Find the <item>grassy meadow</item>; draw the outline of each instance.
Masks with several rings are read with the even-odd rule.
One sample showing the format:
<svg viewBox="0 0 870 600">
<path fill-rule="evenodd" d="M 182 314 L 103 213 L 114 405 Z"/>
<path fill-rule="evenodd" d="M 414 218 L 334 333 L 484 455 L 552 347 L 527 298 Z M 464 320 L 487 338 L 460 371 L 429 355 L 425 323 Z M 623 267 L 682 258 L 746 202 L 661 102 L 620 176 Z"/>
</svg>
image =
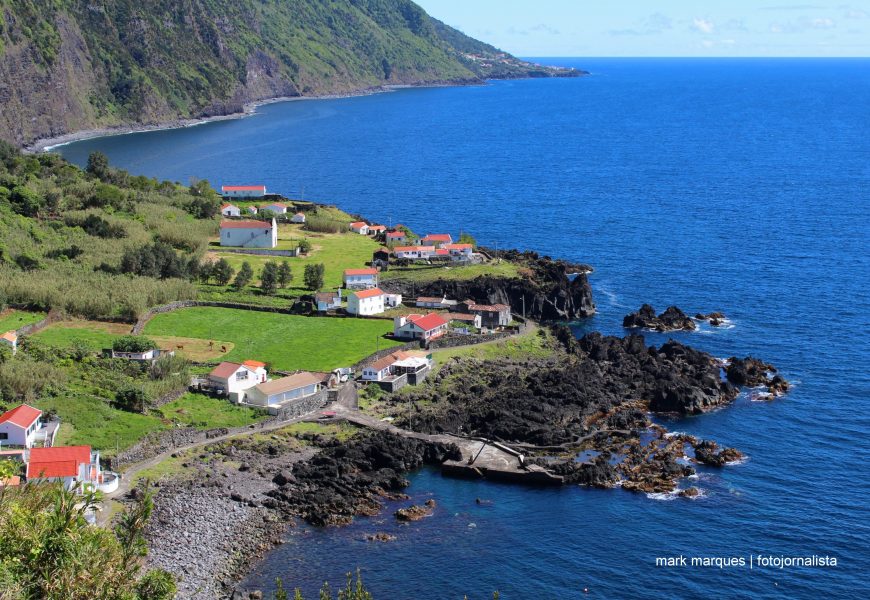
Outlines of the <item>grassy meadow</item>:
<svg viewBox="0 0 870 600">
<path fill-rule="evenodd" d="M 381 348 L 398 345 L 400 343 L 382 337 L 393 330 L 389 320 L 308 317 L 208 307 L 194 307 L 157 315 L 146 325 L 145 334 L 151 337 L 174 335 L 203 339 L 225 339 L 235 344 L 225 359 L 241 361 L 251 359 L 270 363 L 275 369 L 326 371 L 352 364 Z"/>
</svg>

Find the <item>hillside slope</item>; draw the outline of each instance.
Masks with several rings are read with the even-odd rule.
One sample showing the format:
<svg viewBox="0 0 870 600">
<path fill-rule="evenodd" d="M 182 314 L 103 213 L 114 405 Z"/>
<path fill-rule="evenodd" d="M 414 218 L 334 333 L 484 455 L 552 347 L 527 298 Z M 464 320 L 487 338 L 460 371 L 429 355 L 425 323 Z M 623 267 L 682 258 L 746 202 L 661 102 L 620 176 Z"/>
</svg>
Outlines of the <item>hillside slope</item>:
<svg viewBox="0 0 870 600">
<path fill-rule="evenodd" d="M 383 86 L 472 82 L 488 78 L 574 76 L 582 72 L 542 67 L 521 61 L 436 21 L 410 0 L 92 0 L 85 2 L 74 0 L 0 0 L 0 137 L 20 146 L 39 139 L 90 128 L 132 124 L 154 124 L 187 118 L 236 113 L 247 103 L 276 97 L 339 94 Z"/>
</svg>

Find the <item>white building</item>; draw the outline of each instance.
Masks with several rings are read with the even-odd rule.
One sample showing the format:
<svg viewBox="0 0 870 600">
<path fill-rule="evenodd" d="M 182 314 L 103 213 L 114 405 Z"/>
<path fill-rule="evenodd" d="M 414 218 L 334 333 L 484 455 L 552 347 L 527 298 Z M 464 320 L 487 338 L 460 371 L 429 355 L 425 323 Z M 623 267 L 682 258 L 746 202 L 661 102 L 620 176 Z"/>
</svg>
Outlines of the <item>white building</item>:
<svg viewBox="0 0 870 600">
<path fill-rule="evenodd" d="M 401 259 L 403 258 L 415 260 L 420 259 L 430 259 L 436 252 L 436 248 L 433 246 L 398 246 L 393 249 L 395 257 Z"/>
<path fill-rule="evenodd" d="M 276 214 L 281 215 L 286 214 L 288 210 L 288 205 L 281 203 L 274 203 L 261 207 L 261 210 L 268 210 Z"/>
<path fill-rule="evenodd" d="M 350 230 L 356 233 L 363 235 L 368 235 L 369 227 L 367 223 L 360 221 L 358 222 L 354 222 L 349 225 Z"/>
<path fill-rule="evenodd" d="M 407 243 L 407 234 L 403 231 L 390 231 L 385 234 L 385 239 L 388 244 L 402 244 Z"/>
<path fill-rule="evenodd" d="M 315 294 L 315 300 L 318 312 L 324 312 L 340 308 L 342 300 L 341 289 L 336 291 L 324 292 L 319 292 Z"/>
<path fill-rule="evenodd" d="M 0 335 L 0 343 L 4 344 L 10 347 L 12 350 L 13 356 L 17 351 L 17 345 L 18 337 L 16 331 L 10 330 Z"/>
<path fill-rule="evenodd" d="M 374 268 L 362 268 L 360 269 L 348 269 L 343 272 L 343 279 L 344 287 L 350 289 L 366 289 L 378 287 L 378 270 Z"/>
<path fill-rule="evenodd" d="M 210 372 L 207 378 L 211 386 L 222 389 L 228 394 L 236 394 L 244 391 L 260 383 L 265 383 L 268 379 L 265 363 L 250 360 L 242 363 L 223 362 Z"/>
<path fill-rule="evenodd" d="M 385 308 L 385 295 L 383 291 L 378 288 L 372 288 L 351 293 L 348 297 L 348 304 L 347 311 L 351 314 L 361 316 L 366 316 L 380 314 L 384 312 Z"/>
<path fill-rule="evenodd" d="M 363 368 L 361 376 L 361 380 L 372 382 L 382 382 L 408 371 L 418 372 L 422 369 L 431 368 L 431 361 L 424 352 L 414 351 L 397 351 L 386 356 Z"/>
<path fill-rule="evenodd" d="M 246 209 L 249 214 L 251 215 L 255 215 L 259 212 L 257 207 L 253 205 L 249 205 Z"/>
<path fill-rule="evenodd" d="M 244 198 L 263 198 L 266 194 L 266 185 L 254 185 L 246 186 L 242 186 L 222 186 L 221 190 L 223 197 Z"/>
<path fill-rule="evenodd" d="M 437 313 L 431 313 L 427 315 L 412 314 L 412 315 L 396 317 L 394 320 L 394 337 L 401 339 L 407 339 L 411 340 L 418 339 L 428 341 L 439 337 L 445 334 L 448 329 L 448 322 Z"/>
<path fill-rule="evenodd" d="M 472 255 L 473 249 L 472 244 L 466 243 L 459 243 L 455 244 L 448 244 L 441 247 L 447 250 L 450 256 L 455 260 L 470 260 Z"/>
<path fill-rule="evenodd" d="M 227 203 L 221 206 L 221 211 L 222 216 L 227 217 L 240 217 L 241 213 L 240 208 L 232 204 Z"/>
<path fill-rule="evenodd" d="M 387 228 L 382 225 L 370 225 L 368 228 L 368 234 L 376 236 L 385 232 Z"/>
<path fill-rule="evenodd" d="M 277 247 L 277 238 L 278 228 L 274 217 L 271 222 L 250 220 L 236 221 L 222 221 L 220 228 L 220 245 L 227 247 L 272 248 Z"/>
<path fill-rule="evenodd" d="M 392 308 L 400 306 L 403 298 L 401 294 L 387 293 L 385 291 L 384 301 L 385 307 Z"/>
<path fill-rule="evenodd" d="M 29 449 L 35 440 L 37 431 L 41 425 L 41 417 L 42 411 L 26 404 L 23 404 L 0 415 L 0 449 L 5 446 L 21 446 Z"/>
<path fill-rule="evenodd" d="M 442 247 L 454 243 L 451 234 L 430 234 L 418 240 L 418 245 Z"/>
<path fill-rule="evenodd" d="M 66 489 L 71 490 L 78 484 L 82 484 L 85 489 L 94 488 L 105 493 L 110 493 L 117 489 L 119 481 L 118 475 L 101 469 L 99 452 L 92 450 L 90 446 L 70 446 L 68 447 L 36 448 L 30 450 L 26 472 L 28 482 L 35 481 L 43 481 L 62 482 Z"/>
<path fill-rule="evenodd" d="M 323 376 L 308 372 L 301 372 L 293 375 L 259 384 L 246 392 L 245 403 L 266 408 L 277 407 L 287 402 L 304 398 L 311 396 L 320 391 L 323 383 Z"/>
<path fill-rule="evenodd" d="M 303 212 L 298 212 L 291 218 L 291 222 L 293 223 L 304 224 L 306 221 L 306 216 Z"/>
</svg>

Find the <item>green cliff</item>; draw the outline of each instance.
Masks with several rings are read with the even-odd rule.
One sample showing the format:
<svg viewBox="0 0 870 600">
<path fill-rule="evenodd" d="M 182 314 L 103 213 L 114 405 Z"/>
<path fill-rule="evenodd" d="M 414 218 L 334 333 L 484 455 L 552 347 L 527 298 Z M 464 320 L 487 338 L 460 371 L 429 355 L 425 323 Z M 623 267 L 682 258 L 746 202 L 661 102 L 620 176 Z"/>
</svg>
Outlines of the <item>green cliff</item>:
<svg viewBox="0 0 870 600">
<path fill-rule="evenodd" d="M 133 124 L 153 124 L 239 112 L 247 102 L 287 96 L 312 96 L 347 93 L 384 86 L 474 82 L 489 78 L 565 76 L 579 75 L 579 71 L 551 69 L 521 61 L 439 22 L 408 0 L 82 0 L 0 0 L 0 137 L 18 145 L 79 130 Z"/>
</svg>

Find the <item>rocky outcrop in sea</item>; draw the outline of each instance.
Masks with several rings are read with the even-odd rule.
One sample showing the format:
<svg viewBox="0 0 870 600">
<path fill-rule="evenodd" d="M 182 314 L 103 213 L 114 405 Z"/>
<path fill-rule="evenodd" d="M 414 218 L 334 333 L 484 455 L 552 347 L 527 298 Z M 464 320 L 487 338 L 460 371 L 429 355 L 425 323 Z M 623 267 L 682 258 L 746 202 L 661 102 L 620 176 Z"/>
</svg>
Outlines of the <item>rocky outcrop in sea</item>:
<svg viewBox="0 0 870 600">
<path fill-rule="evenodd" d="M 626 316 L 623 320 L 623 327 L 635 329 L 646 329 L 660 332 L 679 331 L 694 331 L 697 326 L 692 319 L 676 306 L 670 306 L 663 313 L 656 315 L 655 309 L 650 304 L 644 304 L 639 310 Z"/>
</svg>

